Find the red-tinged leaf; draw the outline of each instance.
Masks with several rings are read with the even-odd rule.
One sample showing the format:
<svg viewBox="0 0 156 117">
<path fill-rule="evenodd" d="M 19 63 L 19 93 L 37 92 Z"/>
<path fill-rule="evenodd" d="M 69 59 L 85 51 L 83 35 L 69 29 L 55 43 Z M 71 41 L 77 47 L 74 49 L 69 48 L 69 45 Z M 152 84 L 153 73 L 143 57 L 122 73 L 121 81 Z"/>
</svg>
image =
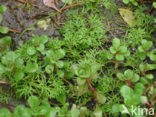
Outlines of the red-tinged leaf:
<svg viewBox="0 0 156 117">
<path fill-rule="evenodd" d="M 56 7 L 55 2 L 55 0 L 43 0 L 43 2 L 45 5 L 54 9 L 57 11 L 58 11 L 60 10 Z"/>
</svg>

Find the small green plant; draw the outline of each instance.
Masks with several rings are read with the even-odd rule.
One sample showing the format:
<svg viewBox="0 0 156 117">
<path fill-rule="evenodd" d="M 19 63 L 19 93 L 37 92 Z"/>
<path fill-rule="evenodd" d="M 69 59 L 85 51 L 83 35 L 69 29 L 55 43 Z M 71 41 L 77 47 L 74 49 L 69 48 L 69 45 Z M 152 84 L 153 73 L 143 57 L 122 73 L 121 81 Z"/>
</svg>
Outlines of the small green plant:
<svg viewBox="0 0 156 117">
<path fill-rule="evenodd" d="M 1 5 L 0 8 L 0 25 L 3 19 L 3 17 L 2 13 L 6 11 L 7 9 L 7 7 L 3 5 Z M 0 33 L 4 34 L 8 33 L 8 27 L 4 26 L 0 26 Z"/>
<path fill-rule="evenodd" d="M 81 61 L 78 65 L 73 65 L 72 68 L 74 72 L 74 73 L 77 77 L 77 85 L 78 83 L 77 90 L 78 96 L 84 95 L 83 94 L 88 92 L 89 90 L 90 88 L 90 90 L 93 94 L 94 95 L 94 99 L 96 102 L 103 103 L 106 101 L 106 98 L 101 94 L 96 91 L 95 90 L 92 85 L 91 81 L 94 82 L 96 82 L 98 77 L 99 77 L 97 72 L 100 68 L 100 65 L 97 63 L 93 61 L 92 62 L 87 60 L 83 60 L 85 61 Z"/>
<path fill-rule="evenodd" d="M 111 52 L 110 56 L 107 57 L 110 59 L 112 59 L 115 55 L 116 60 L 121 61 L 123 61 L 125 57 L 126 57 L 130 55 L 130 53 L 127 48 L 126 46 L 122 45 L 121 44 L 119 39 L 117 38 L 115 38 L 114 40 L 113 38 L 112 45 L 110 48 L 110 52 Z"/>
<path fill-rule="evenodd" d="M 145 88 L 143 84 L 139 83 L 137 83 L 134 88 L 135 89 L 133 89 L 126 85 L 122 86 L 120 90 L 121 95 L 124 97 L 124 104 L 116 104 L 112 106 L 112 110 L 116 113 L 116 112 L 120 112 L 126 114 L 124 113 L 128 114 L 126 113 L 131 114 L 127 112 L 131 112 L 130 110 L 132 105 L 137 108 L 137 105 L 141 103 L 144 104 L 148 103 L 147 98 L 148 97 L 142 96 L 142 95 Z M 125 107 L 127 110 L 128 111 L 125 111 Z"/>
<path fill-rule="evenodd" d="M 153 57 L 156 56 L 152 53 L 154 52 L 149 52 L 148 50 L 152 47 L 153 43 L 151 41 L 143 40 L 142 40 L 141 44 L 138 48 L 138 55 L 142 61 L 143 60 L 147 57 L 145 56 L 149 56 L 152 60 L 156 59 Z"/>
<path fill-rule="evenodd" d="M 125 81 L 137 82 L 140 78 L 138 74 L 135 73 L 131 70 L 129 69 L 125 71 L 124 74 L 120 73 L 117 73 L 117 76 L 120 80 Z"/>
</svg>

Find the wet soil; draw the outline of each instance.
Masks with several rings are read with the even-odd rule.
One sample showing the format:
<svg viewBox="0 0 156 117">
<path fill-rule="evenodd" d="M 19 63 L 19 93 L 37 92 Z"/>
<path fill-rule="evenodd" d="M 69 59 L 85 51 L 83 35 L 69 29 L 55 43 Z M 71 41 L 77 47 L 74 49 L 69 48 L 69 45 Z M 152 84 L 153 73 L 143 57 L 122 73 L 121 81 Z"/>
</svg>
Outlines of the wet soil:
<svg viewBox="0 0 156 117">
<path fill-rule="evenodd" d="M 7 10 L 3 15 L 3 20 L 2 25 L 7 26 L 12 29 L 19 31 L 21 33 L 17 33 L 11 32 L 9 34 L 17 45 L 19 40 L 23 40 L 25 41 L 34 35 L 46 35 L 50 37 L 60 36 L 59 35 L 58 30 L 56 29 L 60 28 L 56 25 L 56 11 L 51 8 L 49 8 L 44 5 L 42 0 L 35 0 L 37 1 L 32 3 L 36 5 L 34 6 L 29 5 L 31 4 L 25 4 L 21 3 L 16 0 L 8 0 L 6 3 L 6 0 L 1 0 L 0 4 L 6 5 L 8 9 Z M 45 17 L 49 15 L 55 15 L 52 17 L 50 17 L 51 20 L 49 25 L 47 29 L 45 31 L 44 29 L 37 26 L 36 23 L 41 19 L 47 18 Z M 35 27 L 35 30 L 31 31 L 33 30 L 27 30 L 29 27 Z M 23 36 L 21 36 L 23 30 L 24 32 Z M 25 31 L 26 29 L 27 31 Z"/>
</svg>

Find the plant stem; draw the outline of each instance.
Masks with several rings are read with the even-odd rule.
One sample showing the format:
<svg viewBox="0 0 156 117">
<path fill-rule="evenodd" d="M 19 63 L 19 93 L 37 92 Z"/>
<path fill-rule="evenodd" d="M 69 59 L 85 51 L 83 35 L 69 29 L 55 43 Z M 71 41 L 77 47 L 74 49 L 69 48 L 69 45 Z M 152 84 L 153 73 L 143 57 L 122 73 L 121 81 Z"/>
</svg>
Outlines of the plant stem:
<svg viewBox="0 0 156 117">
<path fill-rule="evenodd" d="M 90 88 L 90 89 L 94 96 L 94 101 L 95 99 L 97 105 L 98 102 L 95 89 L 92 87 L 91 83 L 89 78 L 86 78 L 86 82 L 87 82 Z"/>
<path fill-rule="evenodd" d="M 81 5 L 85 3 L 83 0 L 82 2 L 70 5 L 67 6 L 61 9 L 61 12 L 67 9 Z"/>
<path fill-rule="evenodd" d="M 152 104 L 150 102 L 146 102 L 146 105 L 151 108 L 152 108 Z"/>
</svg>

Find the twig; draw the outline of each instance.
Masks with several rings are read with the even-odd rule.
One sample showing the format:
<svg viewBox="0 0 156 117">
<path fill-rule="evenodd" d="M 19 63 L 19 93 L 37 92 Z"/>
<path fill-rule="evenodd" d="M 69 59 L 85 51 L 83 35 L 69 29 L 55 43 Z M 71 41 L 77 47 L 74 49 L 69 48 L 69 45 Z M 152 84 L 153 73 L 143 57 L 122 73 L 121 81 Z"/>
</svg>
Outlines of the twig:
<svg viewBox="0 0 156 117">
<path fill-rule="evenodd" d="M 18 33 L 22 33 L 20 31 L 13 29 L 9 28 L 8 30 L 11 32 Z"/>
<path fill-rule="evenodd" d="M 83 0 L 82 2 L 70 5 L 67 6 L 61 9 L 61 12 L 67 9 L 81 5 L 85 3 Z"/>
<path fill-rule="evenodd" d="M 4 81 L 0 81 L 0 84 L 10 84 L 8 82 Z"/>
<path fill-rule="evenodd" d="M 72 85 L 74 88 L 73 84 L 64 78 L 61 79 L 70 85 Z"/>
<path fill-rule="evenodd" d="M 32 6 L 36 6 L 34 7 L 38 6 L 29 1 L 21 0 L 17 0 L 17 1 L 25 4 L 28 3 Z"/>
</svg>

